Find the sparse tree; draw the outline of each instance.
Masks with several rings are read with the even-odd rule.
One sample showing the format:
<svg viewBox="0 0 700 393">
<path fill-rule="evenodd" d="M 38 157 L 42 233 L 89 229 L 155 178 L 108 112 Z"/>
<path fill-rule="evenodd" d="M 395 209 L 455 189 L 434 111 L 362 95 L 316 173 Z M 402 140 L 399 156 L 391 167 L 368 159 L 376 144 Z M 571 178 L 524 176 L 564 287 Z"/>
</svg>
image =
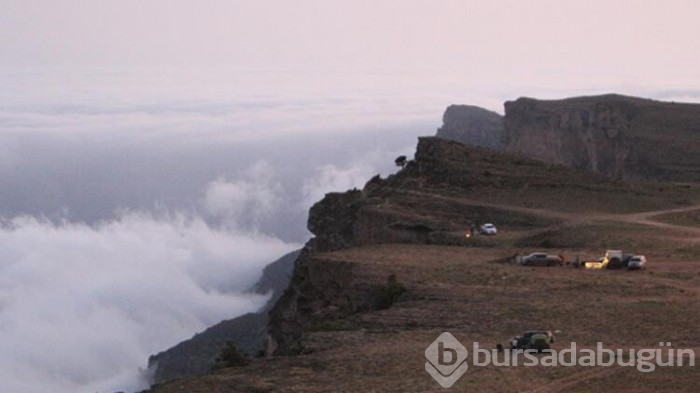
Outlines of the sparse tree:
<svg viewBox="0 0 700 393">
<path fill-rule="evenodd" d="M 401 155 L 395 159 L 395 164 L 400 167 L 403 168 L 406 166 L 407 162 L 407 158 L 405 155 Z"/>
</svg>

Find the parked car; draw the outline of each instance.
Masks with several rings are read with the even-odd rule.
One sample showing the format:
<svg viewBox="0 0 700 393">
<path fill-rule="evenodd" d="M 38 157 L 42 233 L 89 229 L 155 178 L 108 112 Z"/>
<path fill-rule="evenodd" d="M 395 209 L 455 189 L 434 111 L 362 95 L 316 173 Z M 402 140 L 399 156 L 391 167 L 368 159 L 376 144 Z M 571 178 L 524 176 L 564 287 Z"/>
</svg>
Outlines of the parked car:
<svg viewBox="0 0 700 393">
<path fill-rule="evenodd" d="M 549 255 L 545 253 L 540 252 L 536 252 L 519 258 L 518 263 L 525 266 L 563 266 L 563 257 L 556 255 Z"/>
<path fill-rule="evenodd" d="M 629 270 L 635 270 L 642 269 L 646 263 L 646 257 L 643 255 L 633 255 L 629 260 L 627 266 Z"/>
<path fill-rule="evenodd" d="M 514 337 L 509 340 L 511 350 L 536 350 L 539 352 L 543 352 L 551 349 L 550 345 L 554 343 L 554 335 L 551 331 L 541 330 L 532 330 L 524 333 L 523 335 Z"/>
<path fill-rule="evenodd" d="M 485 223 L 487 224 L 483 224 L 480 228 L 480 232 L 485 235 L 496 235 L 497 233 L 497 229 L 494 224 L 490 223 Z"/>
</svg>

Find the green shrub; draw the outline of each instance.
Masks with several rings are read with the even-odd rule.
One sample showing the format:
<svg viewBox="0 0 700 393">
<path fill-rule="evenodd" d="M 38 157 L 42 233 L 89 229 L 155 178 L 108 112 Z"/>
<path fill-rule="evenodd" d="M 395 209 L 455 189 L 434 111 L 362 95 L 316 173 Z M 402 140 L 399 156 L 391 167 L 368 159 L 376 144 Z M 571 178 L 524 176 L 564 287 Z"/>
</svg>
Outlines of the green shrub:
<svg viewBox="0 0 700 393">
<path fill-rule="evenodd" d="M 217 369 L 233 367 L 243 367 L 248 365 L 251 361 L 248 355 L 244 352 L 237 348 L 235 342 L 231 341 L 226 341 L 225 345 L 218 357 L 214 366 L 214 369 Z"/>
</svg>

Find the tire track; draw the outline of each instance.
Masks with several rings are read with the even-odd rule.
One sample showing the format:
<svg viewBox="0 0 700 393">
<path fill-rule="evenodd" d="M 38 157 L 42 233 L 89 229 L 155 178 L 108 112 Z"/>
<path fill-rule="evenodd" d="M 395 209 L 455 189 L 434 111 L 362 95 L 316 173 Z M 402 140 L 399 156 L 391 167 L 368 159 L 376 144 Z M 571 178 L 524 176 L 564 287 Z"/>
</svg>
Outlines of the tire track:
<svg viewBox="0 0 700 393">
<path fill-rule="evenodd" d="M 595 367 L 554 381 L 545 386 L 540 387 L 536 389 L 525 391 L 529 393 L 555 393 L 567 391 L 574 387 L 595 379 L 599 379 L 611 375 L 617 371 L 615 366 L 603 368 L 601 367 Z"/>
</svg>

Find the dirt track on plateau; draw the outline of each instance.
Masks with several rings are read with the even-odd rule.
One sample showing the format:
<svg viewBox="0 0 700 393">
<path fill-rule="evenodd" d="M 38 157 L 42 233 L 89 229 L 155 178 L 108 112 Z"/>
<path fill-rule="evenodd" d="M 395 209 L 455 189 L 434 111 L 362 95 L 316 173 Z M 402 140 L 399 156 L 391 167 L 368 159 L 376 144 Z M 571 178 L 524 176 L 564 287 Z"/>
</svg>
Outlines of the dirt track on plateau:
<svg viewBox="0 0 700 393">
<path fill-rule="evenodd" d="M 697 210 L 700 210 L 700 205 L 694 205 L 681 208 L 663 210 L 651 211 L 619 216 L 619 221 L 657 227 L 663 229 L 667 229 L 691 232 L 699 236 L 700 236 L 700 228 L 697 227 L 680 225 L 665 223 L 653 220 L 653 217 L 659 216 L 664 214 L 679 213 L 685 213 Z"/>
<path fill-rule="evenodd" d="M 464 198 L 452 197 L 424 193 L 416 191 L 410 191 L 411 194 L 431 197 L 450 201 L 462 204 L 466 206 L 478 206 L 498 209 L 547 218 L 566 221 L 566 225 L 575 225 L 582 222 L 599 221 L 610 221 L 631 224 L 636 224 L 655 227 L 661 229 L 683 231 L 700 237 L 700 227 L 672 224 L 656 221 L 652 218 L 660 215 L 676 213 L 685 213 L 700 210 L 700 204 L 682 207 L 678 208 L 639 212 L 627 214 L 585 214 L 565 212 L 540 208 L 535 208 L 521 207 L 491 203 Z M 689 238 L 688 240 L 695 242 L 700 241 L 700 238 Z"/>
</svg>

